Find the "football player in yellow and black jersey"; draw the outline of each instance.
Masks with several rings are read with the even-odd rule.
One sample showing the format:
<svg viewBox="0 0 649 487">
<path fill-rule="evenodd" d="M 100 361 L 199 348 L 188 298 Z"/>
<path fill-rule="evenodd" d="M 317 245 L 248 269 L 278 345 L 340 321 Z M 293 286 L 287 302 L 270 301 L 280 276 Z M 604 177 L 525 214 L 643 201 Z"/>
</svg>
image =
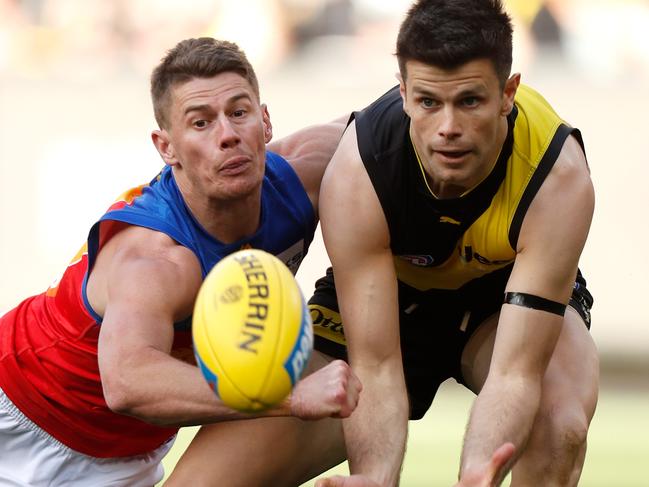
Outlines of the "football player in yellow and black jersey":
<svg viewBox="0 0 649 487">
<path fill-rule="evenodd" d="M 317 487 L 369 487 L 397 485 L 405 447 L 408 421 L 424 416 L 440 383 L 451 376 L 478 394 L 471 413 L 462 454 L 458 487 L 497 485 L 513 466 L 512 486 L 572 486 L 577 484 L 585 456 L 586 436 L 598 395 L 598 357 L 588 330 L 592 300 L 577 266 L 593 214 L 593 190 L 579 132 L 563 121 L 538 93 L 520 83 L 520 74 L 511 75 L 512 31 L 510 20 L 498 0 L 421 0 L 412 7 L 401 27 L 397 44 L 401 83 L 353 117 L 324 176 L 320 201 L 323 234 L 334 269 L 318 282 L 309 306 L 317 337 L 310 370 L 345 356 L 364 385 L 357 408 L 349 418 L 306 422 L 293 418 L 260 418 L 253 421 L 230 421 L 216 426 L 219 435 L 196 438 L 181 462 L 184 476 L 175 475 L 170 485 L 272 485 L 248 480 L 247 473 L 261 471 L 274 474 L 272 486 L 296 486 L 348 457 L 352 476 L 318 480 Z"/>
<path fill-rule="evenodd" d="M 334 270 L 318 282 L 310 307 L 315 326 L 316 348 L 329 356 L 346 357 L 364 386 L 356 412 L 342 422 L 351 475 L 318 481 L 317 486 L 395 486 L 398 482 L 406 441 L 408 419 L 420 419 L 430 406 L 439 384 L 451 376 L 477 394 L 465 436 L 458 487 L 498 485 L 511 468 L 513 486 L 574 486 L 578 481 L 584 460 L 588 427 L 595 410 L 598 392 L 598 357 L 589 331 L 592 300 L 577 266 L 593 215 L 594 192 L 579 132 L 561 119 L 539 93 L 520 83 L 520 74 L 511 74 L 512 32 L 510 20 L 498 0 L 421 0 L 411 8 L 400 29 L 397 45 L 400 84 L 354 116 L 326 172 L 321 193 L 322 229 Z"/>
</svg>

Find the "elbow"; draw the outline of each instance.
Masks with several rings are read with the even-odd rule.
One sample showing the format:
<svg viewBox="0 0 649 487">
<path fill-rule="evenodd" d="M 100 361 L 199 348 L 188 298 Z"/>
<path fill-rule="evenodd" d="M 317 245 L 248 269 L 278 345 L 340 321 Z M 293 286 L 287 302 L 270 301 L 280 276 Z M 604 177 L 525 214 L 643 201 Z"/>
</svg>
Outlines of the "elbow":
<svg viewBox="0 0 649 487">
<path fill-rule="evenodd" d="M 130 393 L 128 385 L 125 381 L 118 377 L 102 376 L 102 384 L 104 399 L 108 408 L 114 413 L 126 415 L 133 415 L 136 408 L 133 398 L 133 394 Z"/>
<path fill-rule="evenodd" d="M 176 422 L 171 421 L 167 418 L 156 416 L 153 409 L 143 399 L 142 395 L 136 390 L 123 381 L 118 379 L 114 380 L 102 378 L 103 393 L 105 402 L 109 410 L 116 414 L 129 416 L 159 427 L 168 427 L 177 426 Z"/>
</svg>

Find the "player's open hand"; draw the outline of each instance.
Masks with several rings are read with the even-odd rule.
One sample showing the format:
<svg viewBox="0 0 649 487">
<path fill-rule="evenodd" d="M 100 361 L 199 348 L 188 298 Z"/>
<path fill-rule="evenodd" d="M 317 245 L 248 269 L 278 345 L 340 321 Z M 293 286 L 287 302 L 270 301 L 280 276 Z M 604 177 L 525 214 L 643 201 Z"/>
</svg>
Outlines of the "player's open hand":
<svg viewBox="0 0 649 487">
<path fill-rule="evenodd" d="M 290 402 L 291 414 L 302 419 L 314 420 L 328 417 L 345 418 L 351 415 L 358 403 L 360 393 L 362 386 L 360 381 L 347 363 L 341 360 L 335 360 L 324 367 L 309 375 L 297 383 L 293 390 Z"/>
<path fill-rule="evenodd" d="M 382 487 L 377 482 L 363 475 L 359 475 L 343 476 L 337 475 L 316 481 L 315 487 Z"/>
<path fill-rule="evenodd" d="M 512 458 L 516 449 L 512 443 L 505 443 L 496 450 L 488 463 L 467 469 L 463 472 L 459 481 L 454 487 L 497 487 L 496 483 L 500 476 L 501 470 Z"/>
</svg>

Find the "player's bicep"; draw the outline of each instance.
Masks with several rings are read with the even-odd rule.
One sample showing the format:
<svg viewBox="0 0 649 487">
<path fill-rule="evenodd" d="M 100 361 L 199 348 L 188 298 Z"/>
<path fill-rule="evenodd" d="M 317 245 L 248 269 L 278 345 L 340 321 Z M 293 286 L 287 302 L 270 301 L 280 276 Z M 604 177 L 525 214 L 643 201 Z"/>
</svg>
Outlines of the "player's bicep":
<svg viewBox="0 0 649 487">
<path fill-rule="evenodd" d="M 530 206 L 522 225 L 519 237 L 515 267 L 507 287 L 509 291 L 517 291 L 530 292 L 549 299 L 567 303 L 576 275 L 577 265 L 589 231 L 594 209 L 594 192 L 585 158 L 581 149 L 573 138 L 569 136 L 555 165 Z"/>
<path fill-rule="evenodd" d="M 100 358 L 112 361 L 134 360 L 143 349 L 152 348 L 166 353 L 170 350 L 173 340 L 173 322 L 191 314 L 191 306 L 200 282 L 200 270 L 185 249 L 178 248 L 171 251 L 167 255 L 150 250 L 125 249 L 116 253 L 108 270 L 106 279 L 107 301 L 100 334 Z"/>
<path fill-rule="evenodd" d="M 508 299 L 513 303 L 504 305 L 501 312 L 492 362 L 494 368 L 525 373 L 542 373 L 553 351 L 563 323 L 562 311 L 568 302 L 576 275 L 579 258 L 585 243 L 593 214 L 594 194 L 584 156 L 574 139 L 569 138 L 558 160 L 530 207 L 522 225 L 514 267 L 505 291 L 518 294 L 520 299 Z"/>
<path fill-rule="evenodd" d="M 358 153 L 355 130 L 353 124 L 346 132 L 328 168 L 324 179 L 320 202 L 323 234 L 326 247 L 333 265 L 338 298 L 351 360 L 381 361 L 399 354 L 397 283 L 390 243 L 388 226 L 380 203 Z"/>
</svg>

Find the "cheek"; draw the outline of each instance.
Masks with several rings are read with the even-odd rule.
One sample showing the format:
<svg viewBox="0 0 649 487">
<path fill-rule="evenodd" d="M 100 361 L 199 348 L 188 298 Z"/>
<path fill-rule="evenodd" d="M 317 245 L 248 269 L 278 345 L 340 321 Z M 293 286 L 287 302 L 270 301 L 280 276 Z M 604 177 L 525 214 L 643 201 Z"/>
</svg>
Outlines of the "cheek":
<svg viewBox="0 0 649 487">
<path fill-rule="evenodd" d="M 436 118 L 430 115 L 427 116 L 411 119 L 411 121 L 413 132 L 412 136 L 420 142 L 424 142 L 429 141 L 434 137 L 437 132 Z"/>
<path fill-rule="evenodd" d="M 177 149 L 177 152 L 186 158 L 189 157 L 194 157 L 201 152 L 202 145 L 196 136 L 187 134 L 179 140 L 176 145 Z"/>
<path fill-rule="evenodd" d="M 475 137 L 482 145 L 491 143 L 496 138 L 498 131 L 498 124 L 493 117 L 486 117 L 475 120 L 472 126 L 472 131 Z"/>
<path fill-rule="evenodd" d="M 264 131 L 263 128 L 260 132 L 256 131 L 255 132 L 252 139 L 254 141 L 252 147 L 253 151 L 256 153 L 259 160 L 259 165 L 261 166 L 261 170 L 263 171 L 265 162 L 266 154 L 266 144 L 264 136 Z"/>
</svg>

